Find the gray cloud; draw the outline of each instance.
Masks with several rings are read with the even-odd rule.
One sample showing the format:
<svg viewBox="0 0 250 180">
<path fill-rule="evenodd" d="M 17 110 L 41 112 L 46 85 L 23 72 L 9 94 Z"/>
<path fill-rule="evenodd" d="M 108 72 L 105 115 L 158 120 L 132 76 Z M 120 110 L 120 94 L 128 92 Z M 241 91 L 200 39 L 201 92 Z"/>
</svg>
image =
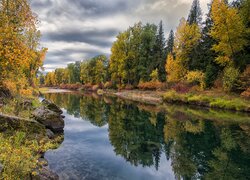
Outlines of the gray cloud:
<svg viewBox="0 0 250 180">
<path fill-rule="evenodd" d="M 147 22 L 158 24 L 160 20 L 163 20 L 166 36 L 171 29 L 175 29 L 178 24 L 181 17 L 187 17 L 189 10 L 191 6 L 192 0 L 109 0 L 38 0 L 32 0 L 31 3 L 32 8 L 39 18 L 41 22 L 39 28 L 43 34 L 41 46 L 48 47 L 49 51 L 46 57 L 45 64 L 46 71 L 50 71 L 58 67 L 65 67 L 67 63 L 85 59 L 101 54 L 110 54 L 110 48 L 118 32 L 123 31 L 138 21 Z M 207 10 L 206 5 L 211 0 L 200 0 L 205 15 Z"/>
<path fill-rule="evenodd" d="M 114 37 L 119 31 L 115 29 L 106 29 L 102 30 L 89 30 L 85 31 L 75 30 L 66 31 L 52 32 L 47 33 L 46 36 L 48 40 L 57 41 L 76 42 L 82 42 L 102 47 L 106 47 L 110 45 L 111 43 L 110 38 Z"/>
</svg>

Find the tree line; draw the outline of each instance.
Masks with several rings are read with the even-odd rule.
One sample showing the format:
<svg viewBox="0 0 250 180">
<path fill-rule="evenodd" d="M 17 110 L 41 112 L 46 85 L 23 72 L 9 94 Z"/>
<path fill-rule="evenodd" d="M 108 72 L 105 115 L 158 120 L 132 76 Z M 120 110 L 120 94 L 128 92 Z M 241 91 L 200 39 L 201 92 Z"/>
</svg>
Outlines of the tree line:
<svg viewBox="0 0 250 180">
<path fill-rule="evenodd" d="M 175 32 L 171 30 L 167 39 L 165 38 L 162 20 L 158 25 L 137 23 L 125 31 L 118 34 L 111 48 L 111 54 L 109 58 L 102 55 L 80 62 L 69 64 L 65 69 L 57 69 L 53 72 L 48 73 L 41 81 L 47 85 L 58 85 L 63 83 L 95 84 L 102 84 L 109 83 L 116 88 L 137 87 L 146 83 L 160 83 L 164 84 L 189 83 L 199 85 L 200 89 L 210 88 L 214 86 L 222 87 L 225 91 L 244 90 L 250 86 L 250 48 L 249 44 L 250 40 L 249 36 L 250 28 L 250 0 L 237 0 L 229 4 L 226 0 L 213 0 L 209 6 L 209 10 L 204 21 L 202 21 L 202 9 L 201 11 L 199 0 L 194 0 L 191 9 L 187 18 L 181 18 L 180 22 Z"/>
<path fill-rule="evenodd" d="M 39 22 L 36 15 L 32 11 L 28 0 L 0 0 L 0 89 L 6 87 L 13 91 L 19 91 L 28 87 L 38 85 L 37 74 L 42 66 L 47 50 L 46 48 L 41 48 L 39 43 L 41 35 L 40 31 L 36 29 Z"/>
</svg>

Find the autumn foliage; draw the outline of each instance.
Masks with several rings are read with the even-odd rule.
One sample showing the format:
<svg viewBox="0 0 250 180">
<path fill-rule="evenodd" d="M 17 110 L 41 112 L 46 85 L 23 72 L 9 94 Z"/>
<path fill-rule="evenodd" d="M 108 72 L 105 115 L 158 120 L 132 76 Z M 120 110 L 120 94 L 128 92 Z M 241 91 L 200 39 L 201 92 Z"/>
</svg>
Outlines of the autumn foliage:
<svg viewBox="0 0 250 180">
<path fill-rule="evenodd" d="M 232 3 L 220 0 L 213 0 L 210 5 L 205 21 L 202 22 L 202 12 L 198 0 L 194 0 L 189 14 L 187 18 L 181 18 L 178 26 L 175 32 L 171 29 L 168 39 L 165 39 L 162 20 L 158 25 L 139 22 L 130 27 L 117 35 L 116 39 L 111 48 L 111 54 L 109 59 L 103 55 L 100 55 L 90 59 L 69 64 L 66 69 L 59 68 L 45 76 L 45 85 L 50 86 L 58 86 L 61 84 L 74 84 L 78 83 L 82 84 L 84 89 L 92 89 L 92 86 L 102 83 L 104 89 L 130 89 L 137 88 L 141 90 L 156 90 L 171 87 L 179 92 L 194 91 L 201 91 L 211 88 L 217 88 L 226 92 L 235 92 L 240 94 L 249 87 L 249 59 L 250 55 L 249 42 L 250 23 L 249 16 L 249 1 L 245 0 Z"/>
<path fill-rule="evenodd" d="M 37 29 L 38 20 L 32 11 L 31 11 L 29 2 L 26 0 L 20 0 L 18 1 L 11 0 L 7 1 L 0 1 L 0 68 L 0 86 L 5 86 L 10 89 L 14 93 L 19 93 L 20 90 L 28 86 L 35 86 L 35 81 L 38 70 L 42 67 L 43 62 L 47 49 L 39 46 L 40 33 Z"/>
</svg>

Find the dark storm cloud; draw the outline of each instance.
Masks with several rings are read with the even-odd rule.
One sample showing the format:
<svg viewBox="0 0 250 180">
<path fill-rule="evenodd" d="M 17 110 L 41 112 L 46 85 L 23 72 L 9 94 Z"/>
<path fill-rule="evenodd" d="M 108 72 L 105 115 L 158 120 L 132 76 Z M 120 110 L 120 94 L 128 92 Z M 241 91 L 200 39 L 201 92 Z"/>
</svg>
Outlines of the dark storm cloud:
<svg viewBox="0 0 250 180">
<path fill-rule="evenodd" d="M 52 70 L 58 67 L 64 67 L 68 64 L 66 63 L 87 59 L 100 54 L 105 54 L 109 55 L 111 46 L 118 32 L 123 31 L 138 21 L 153 23 L 158 24 L 160 20 L 163 20 L 166 36 L 170 29 L 175 29 L 178 24 L 181 17 L 187 17 L 191 4 L 193 0 L 31 0 L 32 9 L 38 16 L 41 23 L 39 27 L 43 35 L 41 44 L 49 49 L 45 62 L 46 71 Z M 200 0 L 204 14 L 206 11 L 206 4 L 211 0 Z"/>
<path fill-rule="evenodd" d="M 46 34 L 46 38 L 49 40 L 56 41 L 75 42 L 83 42 L 89 44 L 95 45 L 101 47 L 105 47 L 110 46 L 111 42 L 112 43 L 109 39 L 115 36 L 119 31 L 116 29 L 106 29 L 102 30 L 96 30 L 82 31 L 78 30 L 64 31 L 54 32 L 50 32 Z"/>
<path fill-rule="evenodd" d="M 57 59 L 63 57 L 64 57 L 64 61 L 74 61 L 74 59 L 72 57 L 73 54 L 83 54 L 87 57 L 93 57 L 97 55 L 104 54 L 103 52 L 91 49 L 87 50 L 82 49 L 78 49 L 68 48 L 69 49 L 58 50 L 51 52 L 49 52 L 49 55 L 51 59 L 49 62 L 53 62 L 53 59 Z M 86 60 L 87 58 L 85 59 L 80 59 L 82 60 Z"/>
<path fill-rule="evenodd" d="M 90 0 L 86 0 L 82 1 L 76 0 L 71 0 L 70 3 L 77 9 L 80 14 L 86 14 L 94 16 L 98 16 L 109 15 L 123 12 L 128 10 L 132 8 L 131 6 L 130 8 L 128 1 L 120 0 L 112 1 L 94 0 L 96 1 Z"/>
</svg>

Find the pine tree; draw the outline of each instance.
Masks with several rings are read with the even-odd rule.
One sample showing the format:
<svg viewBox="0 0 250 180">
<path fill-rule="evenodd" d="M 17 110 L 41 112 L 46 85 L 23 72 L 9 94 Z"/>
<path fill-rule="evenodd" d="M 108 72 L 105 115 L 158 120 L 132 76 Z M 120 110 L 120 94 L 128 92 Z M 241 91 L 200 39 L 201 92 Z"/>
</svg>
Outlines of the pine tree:
<svg viewBox="0 0 250 180">
<path fill-rule="evenodd" d="M 216 79 L 219 73 L 222 69 L 216 62 L 215 64 L 215 59 L 217 55 L 212 49 L 213 45 L 217 43 L 216 42 L 211 36 L 210 33 L 209 33 L 213 25 L 213 21 L 211 17 L 211 8 L 210 8 L 205 21 L 204 26 L 202 30 L 202 37 L 201 42 L 199 48 L 199 56 L 198 61 L 199 63 L 198 68 L 199 66 L 198 70 L 201 70 L 205 72 L 205 83 L 206 87 L 211 87 Z"/>
<path fill-rule="evenodd" d="M 166 80 L 166 74 L 165 69 L 166 57 L 165 40 L 164 34 L 163 25 L 162 21 L 160 21 L 158 29 L 158 32 L 156 38 L 156 42 L 154 50 L 155 58 L 155 64 L 154 69 L 156 69 L 156 67 L 159 71 L 159 80 L 163 82 L 164 81 Z"/>
<path fill-rule="evenodd" d="M 174 33 L 172 29 L 169 34 L 169 36 L 167 42 L 167 47 L 166 48 L 167 54 L 172 53 L 173 53 L 174 45 Z"/>
<path fill-rule="evenodd" d="M 190 25 L 194 24 L 201 25 L 202 21 L 202 12 L 200 6 L 199 0 L 193 0 L 192 6 L 187 20 L 189 24 Z"/>
</svg>

